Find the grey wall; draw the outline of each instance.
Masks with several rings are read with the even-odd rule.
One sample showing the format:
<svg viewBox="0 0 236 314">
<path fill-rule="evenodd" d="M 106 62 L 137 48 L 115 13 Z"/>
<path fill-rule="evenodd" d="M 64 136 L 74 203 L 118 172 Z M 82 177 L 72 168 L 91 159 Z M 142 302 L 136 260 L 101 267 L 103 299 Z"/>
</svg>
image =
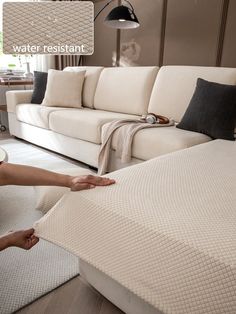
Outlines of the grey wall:
<svg viewBox="0 0 236 314">
<path fill-rule="evenodd" d="M 94 44 L 95 46 L 94 55 L 90 56 L 84 58 L 86 65 L 93 65 L 112 66 L 112 58 L 114 53 L 115 55 L 117 48 L 117 30 L 109 28 L 104 25 L 103 22 L 105 18 L 112 8 L 118 5 L 118 1 L 114 1 L 111 5 L 102 12 L 95 22 L 95 40 Z M 106 0 L 102 0 L 95 3 L 95 15 L 108 1 Z"/>
<path fill-rule="evenodd" d="M 109 66 L 113 65 L 112 58 L 119 50 L 121 55 L 120 63 L 122 66 L 133 65 L 151 65 L 174 64 L 218 66 L 223 66 L 236 67 L 236 43 L 235 39 L 236 31 L 236 0 L 131 0 L 141 25 L 138 29 L 130 30 L 122 30 L 119 34 L 116 30 L 105 27 L 102 22 L 113 6 L 106 8 L 95 24 L 95 52 L 93 56 L 85 58 L 85 63 L 89 65 L 102 65 Z M 97 1 L 95 3 L 95 13 L 108 1 L 107 0 Z"/>
</svg>

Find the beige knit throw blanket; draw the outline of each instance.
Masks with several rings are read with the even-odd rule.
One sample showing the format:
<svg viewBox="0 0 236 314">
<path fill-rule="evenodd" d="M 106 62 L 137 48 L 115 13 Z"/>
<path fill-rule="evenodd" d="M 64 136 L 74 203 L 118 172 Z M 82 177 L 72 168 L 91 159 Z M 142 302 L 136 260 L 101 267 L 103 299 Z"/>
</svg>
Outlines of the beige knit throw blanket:
<svg viewBox="0 0 236 314">
<path fill-rule="evenodd" d="M 173 119 L 167 124 L 152 124 L 143 122 L 139 120 L 129 119 L 124 120 L 117 120 L 113 121 L 106 126 L 102 131 L 102 142 L 99 154 L 98 161 L 98 174 L 101 175 L 105 174 L 107 171 L 110 155 L 110 151 L 113 134 L 118 130 L 118 140 L 117 144 L 116 155 L 120 158 L 122 163 L 127 163 L 131 161 L 131 155 L 132 145 L 133 139 L 135 135 L 139 130 L 147 128 L 166 127 L 175 125 Z"/>
</svg>

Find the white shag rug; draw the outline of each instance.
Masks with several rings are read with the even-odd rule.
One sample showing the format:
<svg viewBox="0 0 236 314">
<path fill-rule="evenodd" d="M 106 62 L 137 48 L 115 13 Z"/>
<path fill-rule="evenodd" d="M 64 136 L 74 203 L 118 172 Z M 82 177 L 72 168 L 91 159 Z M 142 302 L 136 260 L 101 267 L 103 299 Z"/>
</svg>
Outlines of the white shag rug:
<svg viewBox="0 0 236 314">
<path fill-rule="evenodd" d="M 28 252 L 17 248 L 10 248 L 4 251 L 0 252 L 0 314 L 6 314 L 11 313 L 23 307 L 28 304 L 79 274 L 79 262 L 78 258 L 58 247 L 42 240 L 38 244 Z M 0 233 L 1 235 L 10 230 L 14 230 L 31 227 L 34 221 L 38 220 L 43 215 L 38 211 L 34 210 L 35 203 L 33 187 L 5 186 L 0 188 Z M 0 145 L 8 154 L 8 162 L 17 163 L 36 166 L 55 171 L 61 168 L 77 168 L 78 164 L 73 163 L 37 147 L 15 139 L 5 139 L 0 141 Z"/>
</svg>

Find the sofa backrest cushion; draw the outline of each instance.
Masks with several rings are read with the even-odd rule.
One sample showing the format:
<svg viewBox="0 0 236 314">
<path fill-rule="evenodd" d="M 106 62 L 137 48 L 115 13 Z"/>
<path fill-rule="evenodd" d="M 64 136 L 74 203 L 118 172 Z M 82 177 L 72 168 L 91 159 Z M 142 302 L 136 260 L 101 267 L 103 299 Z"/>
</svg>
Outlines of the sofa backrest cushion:
<svg viewBox="0 0 236 314">
<path fill-rule="evenodd" d="M 75 67 L 77 66 L 73 67 L 67 67 L 63 70 L 66 71 L 86 71 L 82 95 L 82 106 L 90 108 L 94 108 L 94 97 L 98 81 L 101 73 L 103 69 L 103 67 L 96 67 L 90 66 L 92 67 L 86 66 L 81 66 Z"/>
<path fill-rule="evenodd" d="M 139 115 L 147 113 L 148 104 L 150 99 L 152 89 L 158 71 L 158 67 L 122 67 L 118 68 L 107 68 L 103 70 L 99 79 L 96 91 L 95 93 L 94 106 L 97 109 L 116 112 Z"/>
<path fill-rule="evenodd" d="M 194 92 L 198 78 L 210 81 L 224 84 L 235 85 L 236 83 L 236 69 L 234 68 L 211 67 L 189 66 L 163 66 L 158 73 L 152 93 L 148 110 L 149 113 L 154 113 L 166 116 L 173 119 L 178 122 L 181 120 L 189 104 Z"/>
</svg>

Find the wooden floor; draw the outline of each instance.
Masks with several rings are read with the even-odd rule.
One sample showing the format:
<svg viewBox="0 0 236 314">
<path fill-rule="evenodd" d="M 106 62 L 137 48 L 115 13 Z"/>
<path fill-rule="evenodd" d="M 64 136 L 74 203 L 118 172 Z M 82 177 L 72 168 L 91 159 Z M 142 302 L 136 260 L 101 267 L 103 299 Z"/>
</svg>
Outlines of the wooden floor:
<svg viewBox="0 0 236 314">
<path fill-rule="evenodd" d="M 106 299 L 98 292 L 89 285 L 85 281 L 82 277 L 78 276 L 55 290 L 19 311 L 18 310 L 17 314 L 81 314 L 123 314 L 123 312 L 116 307 L 110 302 Z"/>
</svg>

